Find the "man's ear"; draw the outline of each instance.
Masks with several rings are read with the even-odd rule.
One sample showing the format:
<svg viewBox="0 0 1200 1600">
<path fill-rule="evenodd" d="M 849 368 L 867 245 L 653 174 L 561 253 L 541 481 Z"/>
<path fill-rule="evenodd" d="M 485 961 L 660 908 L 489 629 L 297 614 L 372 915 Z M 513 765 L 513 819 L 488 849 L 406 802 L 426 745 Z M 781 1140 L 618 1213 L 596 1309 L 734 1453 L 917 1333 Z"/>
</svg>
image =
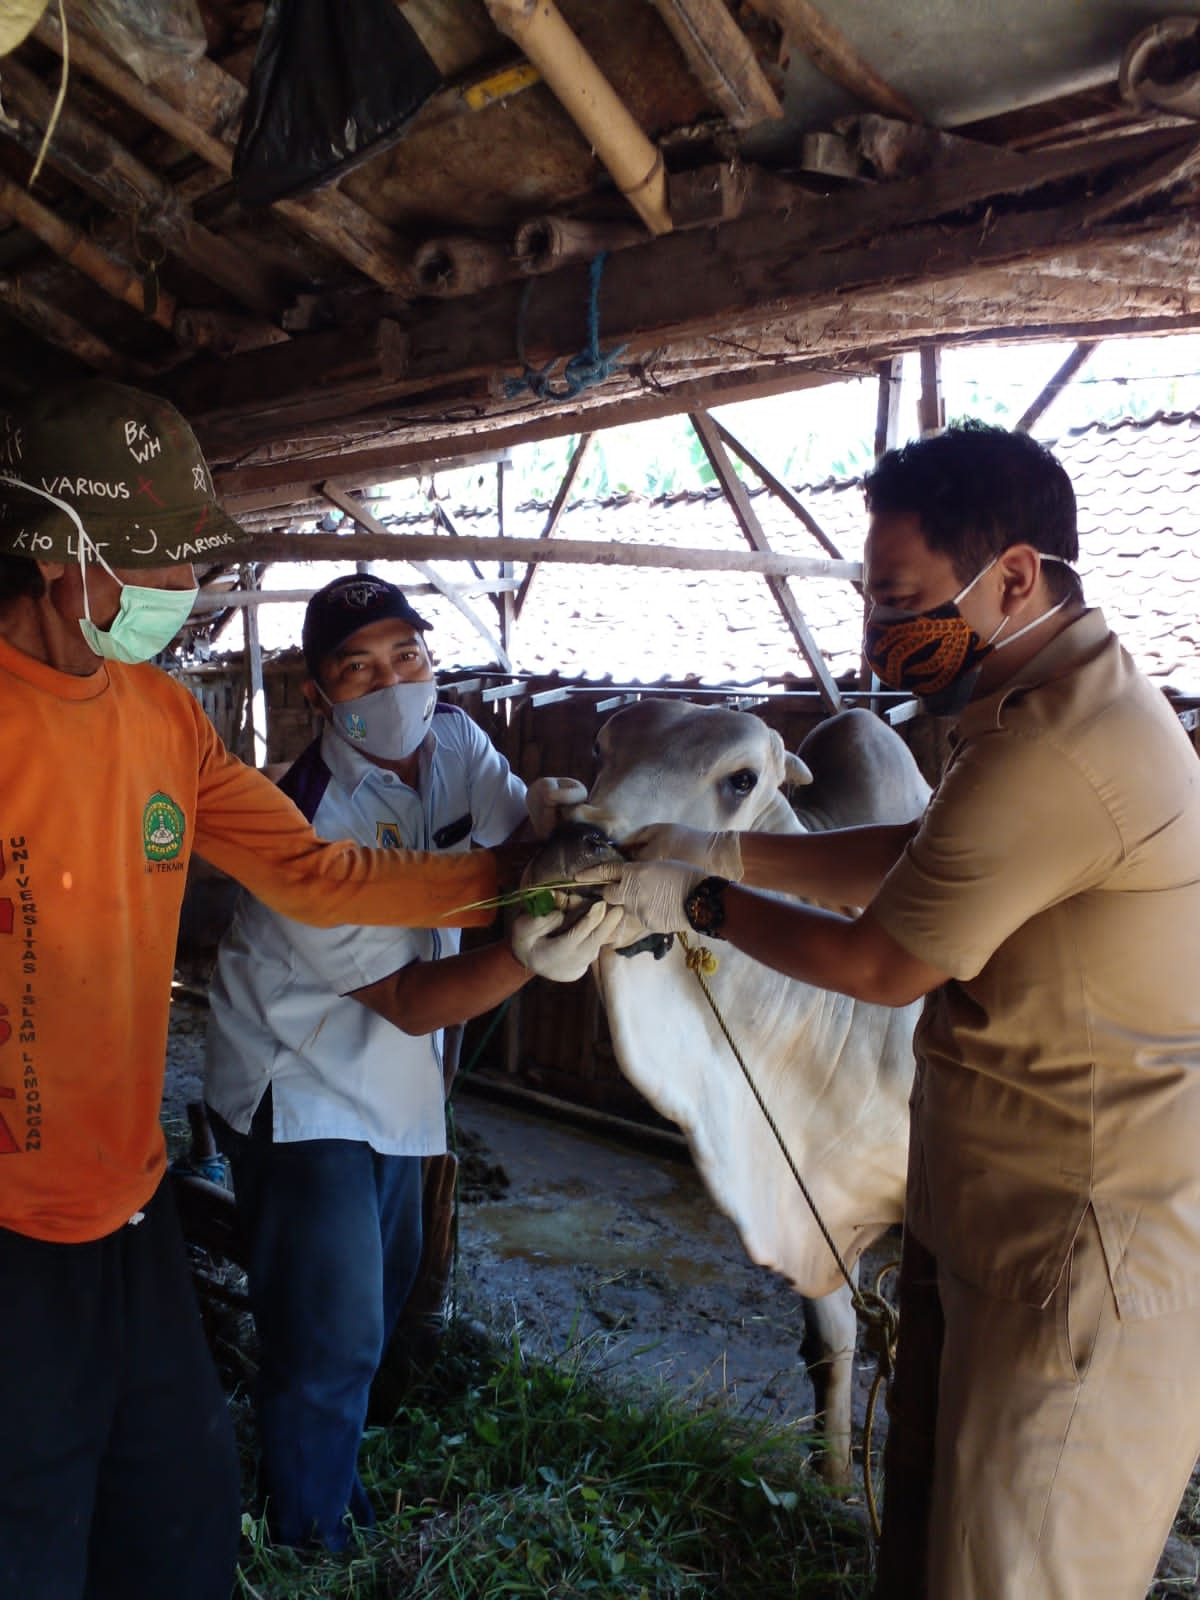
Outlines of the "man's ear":
<svg viewBox="0 0 1200 1600">
<path fill-rule="evenodd" d="M 47 586 L 61 578 L 66 570 L 66 563 L 62 561 L 44 561 L 38 560 L 36 564 Z"/>
<path fill-rule="evenodd" d="M 306 678 L 302 681 L 301 690 L 303 695 L 311 710 L 324 717 L 327 713 L 316 682 L 310 678 Z"/>
<path fill-rule="evenodd" d="M 1040 574 L 1040 558 L 1034 546 L 1027 543 L 1021 543 L 1009 547 L 1001 553 L 998 562 L 1002 577 L 1005 607 L 1023 604 L 1033 593 L 1036 588 Z"/>
</svg>

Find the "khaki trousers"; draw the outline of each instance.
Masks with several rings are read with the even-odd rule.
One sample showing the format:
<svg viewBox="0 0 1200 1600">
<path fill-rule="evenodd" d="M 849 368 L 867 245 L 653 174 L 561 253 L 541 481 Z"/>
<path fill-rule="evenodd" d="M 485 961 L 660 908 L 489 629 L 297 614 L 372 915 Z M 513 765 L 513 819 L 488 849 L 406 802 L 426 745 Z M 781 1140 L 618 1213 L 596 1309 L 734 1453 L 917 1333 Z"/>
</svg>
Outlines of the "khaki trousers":
<svg viewBox="0 0 1200 1600">
<path fill-rule="evenodd" d="M 875 1600 L 1144 1600 L 1200 1447 L 1200 1309 L 1139 1321 L 1122 1321 L 1117 1313 L 1093 1215 L 1087 1212 L 1059 1289 L 1043 1310 L 992 1297 L 948 1273 L 918 1241 L 906 1235 L 901 1273 L 901 1331 L 897 1370 L 889 1401 L 883 1532 Z"/>
</svg>

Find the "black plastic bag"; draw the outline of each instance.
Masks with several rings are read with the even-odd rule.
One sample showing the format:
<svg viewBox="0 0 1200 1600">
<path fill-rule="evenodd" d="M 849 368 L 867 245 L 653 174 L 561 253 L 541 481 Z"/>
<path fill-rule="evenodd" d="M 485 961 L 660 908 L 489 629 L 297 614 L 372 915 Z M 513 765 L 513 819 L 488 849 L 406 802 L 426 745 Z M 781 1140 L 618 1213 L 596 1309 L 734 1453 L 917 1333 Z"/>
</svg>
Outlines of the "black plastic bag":
<svg viewBox="0 0 1200 1600">
<path fill-rule="evenodd" d="M 441 75 L 413 30 L 391 0 L 268 0 L 233 165 L 238 200 L 246 206 L 259 206 L 308 191 L 332 180 L 400 138 L 413 115 L 442 84 Z"/>
</svg>

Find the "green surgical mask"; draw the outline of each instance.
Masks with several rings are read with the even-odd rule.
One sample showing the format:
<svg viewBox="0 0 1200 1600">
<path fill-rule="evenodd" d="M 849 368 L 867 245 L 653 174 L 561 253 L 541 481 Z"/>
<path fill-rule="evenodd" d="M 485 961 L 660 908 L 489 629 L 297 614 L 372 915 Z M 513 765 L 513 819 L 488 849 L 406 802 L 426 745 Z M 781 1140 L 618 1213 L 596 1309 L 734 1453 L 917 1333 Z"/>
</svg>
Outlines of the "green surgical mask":
<svg viewBox="0 0 1200 1600">
<path fill-rule="evenodd" d="M 148 662 L 171 642 L 190 613 L 197 593 L 197 588 L 168 590 L 126 584 L 118 578 L 86 532 L 76 510 L 67 502 L 30 484 L 23 484 L 26 488 L 59 506 L 74 522 L 86 617 L 79 619 L 79 627 L 89 648 L 99 657 L 130 664 Z M 117 616 L 105 630 L 91 620 L 87 582 L 87 549 L 90 544 L 97 560 L 122 587 Z"/>
<path fill-rule="evenodd" d="M 149 661 L 168 645 L 177 634 L 190 613 L 197 593 L 196 589 L 170 590 L 123 584 L 117 615 L 107 629 L 101 629 L 87 616 L 79 620 L 79 626 L 87 643 L 94 653 L 107 659 L 133 664 Z M 86 576 L 83 596 L 87 607 Z"/>
</svg>

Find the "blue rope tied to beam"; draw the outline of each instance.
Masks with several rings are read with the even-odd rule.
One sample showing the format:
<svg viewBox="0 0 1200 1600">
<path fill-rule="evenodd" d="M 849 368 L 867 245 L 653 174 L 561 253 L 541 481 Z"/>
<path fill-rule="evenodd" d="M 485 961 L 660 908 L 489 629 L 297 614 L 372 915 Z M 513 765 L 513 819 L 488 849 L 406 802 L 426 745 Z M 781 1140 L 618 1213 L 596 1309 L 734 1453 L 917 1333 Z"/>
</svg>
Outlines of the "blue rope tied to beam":
<svg viewBox="0 0 1200 1600">
<path fill-rule="evenodd" d="M 602 383 L 620 369 L 619 362 L 628 346 L 622 344 L 605 353 L 599 349 L 599 290 L 608 252 L 599 252 L 589 265 L 588 326 L 588 348 L 570 357 L 564 364 L 561 382 L 556 384 L 552 376 L 558 358 L 553 358 L 541 368 L 532 368 L 526 359 L 524 345 L 524 321 L 535 279 L 530 279 L 523 292 L 517 321 L 517 351 L 523 367 L 522 376 L 505 379 L 504 390 L 505 399 L 514 399 L 528 392 L 540 401 L 572 399 L 586 389 Z"/>
</svg>

